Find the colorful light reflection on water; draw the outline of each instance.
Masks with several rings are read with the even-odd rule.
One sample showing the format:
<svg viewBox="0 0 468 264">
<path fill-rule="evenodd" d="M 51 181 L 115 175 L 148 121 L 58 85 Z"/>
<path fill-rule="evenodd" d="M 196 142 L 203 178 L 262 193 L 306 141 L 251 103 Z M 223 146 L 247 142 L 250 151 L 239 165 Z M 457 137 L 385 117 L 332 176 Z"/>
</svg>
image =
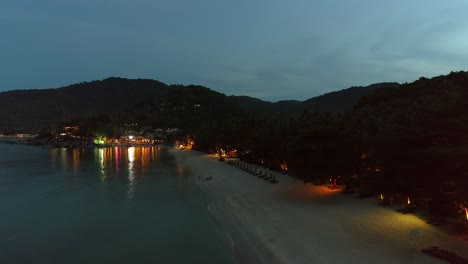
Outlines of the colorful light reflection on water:
<svg viewBox="0 0 468 264">
<path fill-rule="evenodd" d="M 118 176 L 122 173 L 127 173 L 129 181 L 134 181 L 137 176 L 135 173 L 135 169 L 141 170 L 143 172 L 146 172 L 151 163 L 157 161 L 160 149 L 153 147 L 110 147 L 108 148 L 96 148 L 94 152 L 99 165 L 101 175 L 104 181 L 112 174 Z M 121 168 L 126 168 L 128 172 L 123 172 Z M 144 176 L 144 173 L 141 175 Z"/>
<path fill-rule="evenodd" d="M 106 148 L 96 148 L 92 151 L 94 154 L 94 159 L 98 170 L 96 174 L 100 183 L 105 184 L 113 178 L 118 178 L 125 177 L 128 181 L 128 186 L 126 194 L 127 198 L 131 199 L 134 195 L 136 186 L 139 180 L 147 175 L 149 167 L 153 164 L 158 162 L 160 153 L 160 149 L 156 147 L 108 147 Z M 79 171 L 82 159 L 88 158 L 89 151 L 84 149 L 73 149 L 58 148 L 50 150 L 50 157 L 52 168 L 60 168 L 64 171 L 70 171 L 79 183 L 80 174 Z"/>
</svg>

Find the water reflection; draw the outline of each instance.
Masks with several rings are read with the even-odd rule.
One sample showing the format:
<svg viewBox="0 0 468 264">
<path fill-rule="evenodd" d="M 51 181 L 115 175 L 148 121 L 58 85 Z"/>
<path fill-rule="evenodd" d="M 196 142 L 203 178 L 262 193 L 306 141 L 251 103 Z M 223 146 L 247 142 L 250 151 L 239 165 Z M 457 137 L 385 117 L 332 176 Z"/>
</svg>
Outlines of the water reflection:
<svg viewBox="0 0 468 264">
<path fill-rule="evenodd" d="M 76 161 L 77 162 L 79 167 L 79 161 L 76 160 L 75 161 L 73 155 L 69 155 L 69 154 L 66 148 L 53 148 L 55 149 L 51 149 L 50 153 L 51 157 L 51 164 L 53 169 L 57 169 L 57 166 L 61 167 L 65 172 L 68 168 L 69 164 L 69 160 L 72 159 L 72 165 L 74 166 Z M 75 168 L 73 166 L 72 170 Z"/>
<path fill-rule="evenodd" d="M 184 178 L 185 169 L 184 165 L 180 157 L 178 158 L 177 159 L 177 182 L 178 190 L 180 191 L 184 191 L 186 184 L 185 182 L 187 178 L 185 176 Z"/>
<path fill-rule="evenodd" d="M 72 167 L 73 173 L 74 175 L 78 175 L 80 164 L 80 149 L 73 149 L 72 152 Z"/>
<path fill-rule="evenodd" d="M 104 160 L 104 149 L 100 148 L 98 150 L 98 163 L 100 171 L 99 175 L 101 176 L 99 177 L 101 182 L 104 182 L 106 179 L 105 167 Z"/>
<path fill-rule="evenodd" d="M 82 149 L 74 149 L 58 148 L 54 148 L 50 150 L 50 155 L 51 169 L 54 171 L 61 169 L 66 175 L 69 173 L 76 177 L 73 178 L 73 185 L 80 185 L 79 177 L 80 165 L 82 157 Z"/>
<path fill-rule="evenodd" d="M 57 163 L 58 149 L 51 149 L 50 153 L 51 155 L 51 165 L 52 169 L 54 169 L 55 171 Z"/>
<path fill-rule="evenodd" d="M 119 147 L 115 147 L 114 150 L 115 155 L 114 156 L 114 170 L 116 175 L 118 175 L 120 172 L 119 165 L 120 167 L 120 149 Z"/>
<path fill-rule="evenodd" d="M 135 151 L 135 147 L 129 147 L 127 152 L 128 154 L 128 183 L 127 198 L 132 199 L 135 191 L 135 173 L 134 169 Z"/>
<path fill-rule="evenodd" d="M 122 174 L 126 174 L 129 183 L 132 187 L 139 177 L 144 177 L 151 165 L 156 163 L 155 162 L 158 158 L 159 149 L 151 147 L 112 147 L 110 148 L 95 148 L 97 162 L 99 167 L 99 172 L 100 176 L 103 180 L 103 182 L 113 177 L 117 177 Z"/>
<path fill-rule="evenodd" d="M 55 148 L 50 150 L 51 167 L 55 170 L 62 170 L 71 174 L 78 179 L 85 175 L 89 175 L 89 173 L 83 171 L 89 168 L 89 164 L 95 164 L 90 168 L 95 168 L 98 181 L 103 184 L 105 184 L 115 178 L 122 176 L 128 181 L 127 195 L 128 199 L 133 197 L 138 180 L 149 174 L 151 166 L 158 164 L 159 154 L 159 148 L 153 147 L 112 147 L 108 148 L 76 149 Z"/>
<path fill-rule="evenodd" d="M 60 151 L 60 155 L 62 163 L 63 165 L 64 163 L 64 171 L 68 166 L 67 153 L 67 149 L 65 148 L 61 148 Z"/>
</svg>

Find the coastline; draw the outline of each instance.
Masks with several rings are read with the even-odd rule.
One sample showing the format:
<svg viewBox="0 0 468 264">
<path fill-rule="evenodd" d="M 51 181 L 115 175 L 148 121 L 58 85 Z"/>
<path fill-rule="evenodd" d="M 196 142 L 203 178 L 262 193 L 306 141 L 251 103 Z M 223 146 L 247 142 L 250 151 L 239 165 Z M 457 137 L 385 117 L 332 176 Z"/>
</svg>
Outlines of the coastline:
<svg viewBox="0 0 468 264">
<path fill-rule="evenodd" d="M 125 144 L 115 143 L 109 144 L 97 145 L 87 140 L 78 140 L 69 142 L 65 141 L 57 141 L 39 140 L 33 137 L 29 138 L 7 137 L 0 137 L 0 143 L 7 144 L 13 144 L 34 146 L 50 148 L 100 148 L 123 147 L 153 147 L 169 149 L 173 147 L 166 144 L 149 144 L 151 143 Z"/>
<path fill-rule="evenodd" d="M 371 199 L 363 200 L 350 197 L 342 194 L 337 190 L 330 190 L 323 186 L 306 185 L 286 175 L 278 175 L 279 184 L 271 184 L 203 153 L 185 150 L 169 150 L 169 153 L 179 160 L 192 172 L 200 187 L 209 196 L 207 208 L 225 233 L 227 243 L 242 263 L 447 263 L 441 260 L 422 253 L 422 249 L 435 246 L 447 249 L 466 258 L 468 253 L 468 242 L 450 235 L 428 224 L 416 216 L 400 214 L 391 209 L 377 206 L 375 201 Z M 213 177 L 208 181 L 202 180 L 208 177 Z"/>
<path fill-rule="evenodd" d="M 222 184 L 223 180 L 239 170 L 228 165 L 217 161 L 213 158 L 208 158 L 207 161 L 215 161 L 213 165 L 225 165 L 228 169 L 232 169 L 231 173 L 223 174 L 219 174 L 219 168 L 207 169 L 204 163 L 199 163 L 198 157 L 208 157 L 208 155 L 200 152 L 189 150 L 185 150 L 167 149 L 170 154 L 177 160 L 181 162 L 192 173 L 197 185 L 205 195 L 206 209 L 214 221 L 224 239 L 225 244 L 231 251 L 238 261 L 238 263 L 244 263 L 259 264 L 264 263 L 281 264 L 261 240 L 256 233 L 249 229 L 244 228 L 245 223 L 243 218 L 236 216 L 235 211 L 236 204 L 227 196 L 222 194 L 223 188 L 213 188 L 212 183 Z M 204 179 L 210 176 L 214 179 L 206 182 Z"/>
</svg>

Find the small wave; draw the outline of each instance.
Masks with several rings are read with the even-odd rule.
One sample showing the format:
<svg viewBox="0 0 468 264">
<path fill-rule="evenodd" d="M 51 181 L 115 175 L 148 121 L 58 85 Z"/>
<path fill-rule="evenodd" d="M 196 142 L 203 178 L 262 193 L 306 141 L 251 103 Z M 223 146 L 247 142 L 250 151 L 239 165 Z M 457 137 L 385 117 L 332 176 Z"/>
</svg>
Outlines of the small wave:
<svg viewBox="0 0 468 264">
<path fill-rule="evenodd" d="M 228 245 L 231 250 L 235 251 L 235 244 L 233 239 L 226 229 L 224 230 L 225 232 L 226 240 Z"/>
<path fill-rule="evenodd" d="M 207 204 L 207 208 L 210 215 L 213 216 L 214 216 L 214 207 L 213 203 L 209 202 Z"/>
</svg>

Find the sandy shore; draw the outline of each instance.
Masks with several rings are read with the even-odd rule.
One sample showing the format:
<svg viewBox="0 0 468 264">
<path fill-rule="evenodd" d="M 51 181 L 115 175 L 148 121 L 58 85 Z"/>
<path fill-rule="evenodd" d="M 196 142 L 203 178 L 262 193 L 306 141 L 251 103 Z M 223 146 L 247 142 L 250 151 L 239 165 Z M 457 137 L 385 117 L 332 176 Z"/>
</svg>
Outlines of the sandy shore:
<svg viewBox="0 0 468 264">
<path fill-rule="evenodd" d="M 199 181 L 200 185 L 214 201 L 207 206 L 214 215 L 222 215 L 226 220 L 223 227 L 226 233 L 228 244 L 244 263 L 250 259 L 252 263 L 415 263 L 446 263 L 420 252 L 423 247 L 438 246 L 449 250 L 468 258 L 468 241 L 453 237 L 426 223 L 416 216 L 397 213 L 394 209 L 377 206 L 374 199 L 361 200 L 321 187 L 303 184 L 285 175 L 279 175 L 279 184 L 274 185 L 207 155 L 194 151 L 169 151 L 190 170 Z M 212 177 L 212 181 L 203 181 L 208 176 Z"/>
</svg>

